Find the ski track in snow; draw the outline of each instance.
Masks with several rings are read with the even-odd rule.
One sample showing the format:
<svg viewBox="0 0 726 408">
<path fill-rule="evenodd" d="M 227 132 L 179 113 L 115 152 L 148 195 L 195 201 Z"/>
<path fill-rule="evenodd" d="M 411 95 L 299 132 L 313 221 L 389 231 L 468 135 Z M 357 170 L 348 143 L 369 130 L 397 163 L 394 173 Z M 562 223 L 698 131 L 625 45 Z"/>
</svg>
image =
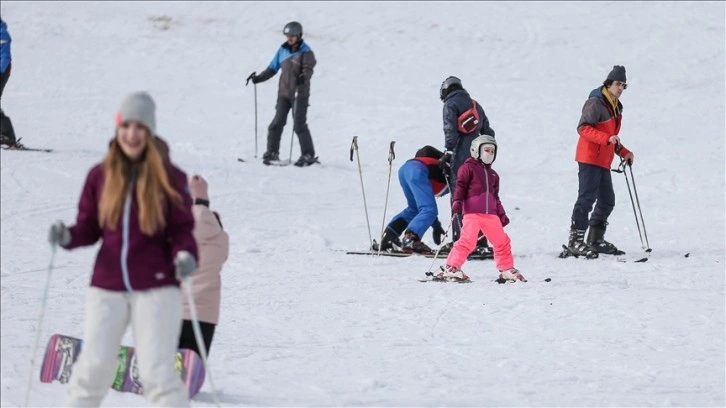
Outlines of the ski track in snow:
<svg viewBox="0 0 726 408">
<path fill-rule="evenodd" d="M 82 337 L 85 293 L 98 246 L 55 254 L 43 325 L 37 321 L 51 254 L 46 239 L 48 225 L 58 219 L 72 224 L 80 191 L 89 168 L 103 158 L 105 144 L 113 136 L 113 114 L 124 94 L 144 88 L 156 98 L 158 131 L 170 143 L 172 160 L 190 174 L 199 173 L 209 180 L 211 201 L 231 239 L 230 257 L 223 271 L 222 311 L 209 362 L 223 406 L 725 406 L 725 294 L 724 69 L 724 3 L 645 2 L 641 3 L 513 3 L 509 2 L 257 3 L 38 3 L 2 2 L 2 14 L 13 38 L 13 73 L 4 91 L 3 108 L 27 146 L 54 148 L 54 153 L 0 151 L 1 181 L 1 406 L 23 405 L 35 335 L 42 330 L 32 379 L 31 406 L 61 406 L 66 385 L 39 383 L 38 375 L 46 340 L 55 332 Z M 494 261 L 469 261 L 463 268 L 474 282 L 467 285 L 417 283 L 432 266 L 430 257 L 395 258 L 346 255 L 343 250 L 362 250 L 369 245 L 357 160 L 349 161 L 351 138 L 357 135 L 371 234 L 379 238 L 389 172 L 388 145 L 396 141 L 385 222 L 405 207 L 396 170 L 424 143 L 442 148 L 440 82 L 455 74 L 486 110 L 500 145 L 495 167 L 502 178 L 500 196 L 512 222 L 507 228 L 517 266 L 530 282 L 499 285 Z M 635 152 L 634 173 L 652 252 L 647 263 L 633 263 L 644 254 L 622 174 L 612 173 L 617 197 L 607 236 L 628 254 L 592 260 L 557 259 L 577 192 L 576 125 L 583 102 L 615 63 L 626 65 L 629 87 L 624 96 L 623 143 Z M 300 20 L 317 58 L 308 121 L 322 166 L 273 168 L 254 160 L 254 89 L 243 85 L 249 72 L 263 70 L 283 40 L 281 28 L 287 20 Z M 258 85 L 258 158 L 263 154 L 277 91 L 277 77 Z M 147 403 L 140 396 L 109 391 L 103 406 L 136 406 Z M 214 406 L 208 381 L 191 405 Z M 289 121 L 282 137 L 280 155 L 287 159 L 291 137 Z M 438 200 L 441 223 L 449 221 L 448 196 Z M 601 23 L 614 18 L 615 28 L 604 33 Z M 133 345 L 130 330 L 122 343 Z M 295 139 L 293 160 L 300 154 Z"/>
</svg>

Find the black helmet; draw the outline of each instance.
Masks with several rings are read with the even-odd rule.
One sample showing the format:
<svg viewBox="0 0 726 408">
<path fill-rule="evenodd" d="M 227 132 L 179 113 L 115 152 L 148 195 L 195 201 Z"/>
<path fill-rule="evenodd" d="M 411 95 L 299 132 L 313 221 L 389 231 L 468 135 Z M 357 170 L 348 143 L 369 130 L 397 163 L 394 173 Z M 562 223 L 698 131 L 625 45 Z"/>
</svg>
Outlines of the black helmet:
<svg viewBox="0 0 726 408">
<path fill-rule="evenodd" d="M 443 101 L 450 92 L 456 89 L 463 89 L 463 87 L 460 79 L 454 76 L 450 76 L 444 80 L 441 86 L 440 91 L 440 99 Z"/>
<path fill-rule="evenodd" d="M 293 21 L 288 23 L 284 26 L 283 33 L 286 36 L 295 36 L 302 37 L 303 33 L 303 29 L 301 24 L 297 21 Z"/>
</svg>

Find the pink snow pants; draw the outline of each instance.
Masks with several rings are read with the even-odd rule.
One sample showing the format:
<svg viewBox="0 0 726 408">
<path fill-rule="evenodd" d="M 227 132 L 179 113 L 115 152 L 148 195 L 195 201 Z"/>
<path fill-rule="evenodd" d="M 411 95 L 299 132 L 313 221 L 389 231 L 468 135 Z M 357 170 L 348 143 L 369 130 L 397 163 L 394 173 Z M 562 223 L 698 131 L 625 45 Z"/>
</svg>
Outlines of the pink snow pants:
<svg viewBox="0 0 726 408">
<path fill-rule="evenodd" d="M 462 227 L 459 240 L 455 242 L 452 249 L 447 258 L 447 265 L 458 268 L 462 266 L 471 252 L 475 248 L 479 232 L 481 230 L 493 247 L 495 264 L 498 270 L 501 271 L 512 268 L 514 265 L 509 236 L 505 233 L 499 217 L 493 214 L 472 213 L 463 215 L 463 227 Z"/>
</svg>

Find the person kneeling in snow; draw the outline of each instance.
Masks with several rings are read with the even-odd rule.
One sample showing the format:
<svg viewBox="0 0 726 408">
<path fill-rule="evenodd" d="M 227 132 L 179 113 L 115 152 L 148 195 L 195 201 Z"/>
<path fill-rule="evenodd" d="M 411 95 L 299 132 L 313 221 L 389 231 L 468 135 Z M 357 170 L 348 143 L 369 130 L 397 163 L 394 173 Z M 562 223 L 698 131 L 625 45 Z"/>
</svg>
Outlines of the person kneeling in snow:
<svg viewBox="0 0 726 408">
<path fill-rule="evenodd" d="M 434 229 L 434 240 L 437 245 L 441 243 L 441 238 L 445 233 L 438 219 L 438 210 L 435 198 L 445 195 L 448 191 L 446 183 L 446 173 L 439 165 L 439 159 L 443 156 L 442 152 L 431 146 L 427 145 L 417 151 L 414 158 L 407 161 L 399 168 L 398 174 L 400 183 L 409 206 L 391 219 L 381 240 L 381 250 L 396 250 L 400 248 L 403 252 L 428 254 L 432 252 L 431 248 L 420 240 L 431 225 Z M 402 243 L 399 238 L 403 232 L 404 236 Z"/>
<path fill-rule="evenodd" d="M 509 237 L 502 228 L 510 223 L 499 197 L 499 176 L 491 167 L 497 152 L 497 143 L 494 137 L 482 134 L 471 142 L 470 156 L 458 170 L 452 208 L 455 218 L 463 213 L 463 223 L 460 239 L 455 242 L 447 258 L 445 266 L 441 266 L 437 278 L 452 280 L 467 280 L 470 278 L 460 269 L 476 244 L 480 230 L 493 245 L 495 263 L 500 272 L 499 278 L 511 281 L 527 281 L 514 266 Z"/>
</svg>

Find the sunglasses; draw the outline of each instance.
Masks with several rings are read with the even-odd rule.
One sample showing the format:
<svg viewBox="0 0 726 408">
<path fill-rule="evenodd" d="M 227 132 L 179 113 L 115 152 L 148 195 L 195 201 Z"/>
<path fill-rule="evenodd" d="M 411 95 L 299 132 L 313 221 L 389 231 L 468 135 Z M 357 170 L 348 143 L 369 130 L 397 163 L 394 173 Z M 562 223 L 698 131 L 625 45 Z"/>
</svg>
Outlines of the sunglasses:
<svg viewBox="0 0 726 408">
<path fill-rule="evenodd" d="M 614 81 L 613 85 L 614 84 L 616 86 L 620 86 L 622 85 L 624 90 L 628 88 L 628 87 L 627 83 L 618 81 Z"/>
</svg>

